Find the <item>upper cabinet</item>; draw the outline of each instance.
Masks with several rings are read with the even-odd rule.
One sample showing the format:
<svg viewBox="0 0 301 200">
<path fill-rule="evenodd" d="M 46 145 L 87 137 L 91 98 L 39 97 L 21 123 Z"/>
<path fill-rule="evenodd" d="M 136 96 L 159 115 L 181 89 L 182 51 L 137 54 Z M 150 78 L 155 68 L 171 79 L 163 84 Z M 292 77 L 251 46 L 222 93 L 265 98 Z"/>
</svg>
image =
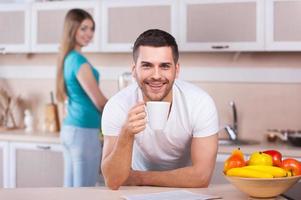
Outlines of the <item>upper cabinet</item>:
<svg viewBox="0 0 301 200">
<path fill-rule="evenodd" d="M 93 17 L 96 24 L 94 38 L 90 45 L 82 50 L 90 52 L 131 52 L 134 43 L 139 34 L 148 29 L 162 29 L 172 34 L 178 42 L 180 51 L 192 52 L 197 51 L 215 52 L 222 51 L 301 51 L 301 27 L 299 23 L 301 16 L 301 0 L 295 0 L 107 0 L 71 1 L 53 1 L 29 3 L 0 3 L 0 52 L 12 52 L 16 53 L 23 52 L 58 52 L 60 39 L 63 32 L 64 17 L 69 9 L 76 8 L 86 9 Z"/>
<path fill-rule="evenodd" d="M 30 4 L 10 4 L 1 4 L 0 9 L 0 53 L 13 52 L 20 53 L 25 52 L 29 52 L 30 50 Z"/>
<path fill-rule="evenodd" d="M 179 25 L 180 27 L 180 49 L 184 51 L 260 51 L 264 50 L 264 1 L 260 0 L 180 0 L 180 16 L 181 16 Z"/>
<path fill-rule="evenodd" d="M 99 37 L 100 39 L 99 29 L 100 23 L 96 20 L 99 19 L 99 2 L 95 1 L 66 1 L 64 2 L 52 2 L 32 3 L 32 24 L 31 29 L 32 37 L 31 44 L 33 52 L 58 52 L 60 39 L 63 33 L 63 29 L 64 19 L 67 12 L 71 9 L 76 8 L 80 8 L 85 10 L 91 14 L 95 20 L 96 23 L 96 28 L 93 40 L 83 51 L 99 51 Z"/>
<path fill-rule="evenodd" d="M 301 0 L 266 0 L 266 50 L 273 51 L 301 51 L 301 28 L 300 24 L 301 14 Z"/>
<path fill-rule="evenodd" d="M 128 1 L 120 0 L 104 0 L 102 6 L 102 16 L 101 18 L 103 27 L 102 28 L 102 38 L 101 43 L 103 51 L 111 52 L 115 51 L 122 52 L 131 52 L 133 44 L 139 34 L 148 29 L 161 29 L 173 34 L 176 38 L 177 34 L 177 13 L 176 11 L 177 1 L 173 0 L 126 0 Z"/>
</svg>

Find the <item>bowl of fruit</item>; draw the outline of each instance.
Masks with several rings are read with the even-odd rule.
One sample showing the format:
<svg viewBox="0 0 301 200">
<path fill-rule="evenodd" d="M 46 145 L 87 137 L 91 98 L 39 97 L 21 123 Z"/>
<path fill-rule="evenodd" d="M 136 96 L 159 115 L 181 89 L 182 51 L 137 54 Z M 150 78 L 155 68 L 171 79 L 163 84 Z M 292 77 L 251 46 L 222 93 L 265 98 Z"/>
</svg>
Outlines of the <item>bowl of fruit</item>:
<svg viewBox="0 0 301 200">
<path fill-rule="evenodd" d="M 239 149 L 233 151 L 231 156 L 225 161 L 224 166 L 224 170 L 225 178 L 238 189 L 252 197 L 259 198 L 269 198 L 278 196 L 286 191 L 301 179 L 301 163 L 297 160 L 293 158 L 282 159 L 282 156 L 280 152 L 276 150 L 269 150 L 257 152 L 253 152 L 246 161 L 243 152 Z"/>
</svg>

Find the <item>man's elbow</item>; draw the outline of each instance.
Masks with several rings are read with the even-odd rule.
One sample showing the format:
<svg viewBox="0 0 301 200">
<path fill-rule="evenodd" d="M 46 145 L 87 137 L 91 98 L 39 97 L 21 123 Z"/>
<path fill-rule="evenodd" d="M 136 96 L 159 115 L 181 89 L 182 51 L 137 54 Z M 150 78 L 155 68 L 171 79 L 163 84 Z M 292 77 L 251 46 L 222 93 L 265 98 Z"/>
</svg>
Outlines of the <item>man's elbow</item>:
<svg viewBox="0 0 301 200">
<path fill-rule="evenodd" d="M 210 180 L 207 180 L 203 181 L 200 185 L 200 187 L 204 188 L 208 188 L 209 184 L 210 184 Z"/>
<path fill-rule="evenodd" d="M 105 183 L 105 185 L 109 188 L 113 190 L 118 190 L 121 185 L 123 185 L 127 178 L 129 174 L 127 173 L 114 172 L 107 168 L 103 165 L 102 166 L 102 170 Z"/>
<path fill-rule="evenodd" d="M 107 187 L 113 190 L 118 190 L 121 185 L 122 185 L 124 181 L 123 180 L 119 175 L 119 177 L 117 176 L 113 176 L 109 174 L 105 173 L 103 173 L 105 184 Z"/>
<path fill-rule="evenodd" d="M 118 190 L 122 184 L 122 183 L 119 182 L 121 181 L 111 180 L 105 180 L 105 183 L 108 188 L 112 190 Z"/>
</svg>

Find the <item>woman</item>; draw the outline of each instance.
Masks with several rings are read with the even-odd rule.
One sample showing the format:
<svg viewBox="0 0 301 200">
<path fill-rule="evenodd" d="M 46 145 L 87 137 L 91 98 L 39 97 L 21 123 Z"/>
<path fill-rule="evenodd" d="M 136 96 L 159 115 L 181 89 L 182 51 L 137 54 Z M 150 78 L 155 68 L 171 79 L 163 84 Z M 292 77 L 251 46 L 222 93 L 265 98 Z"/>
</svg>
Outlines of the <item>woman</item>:
<svg viewBox="0 0 301 200">
<path fill-rule="evenodd" d="M 67 14 L 65 19 L 63 35 L 60 47 L 60 52 L 58 62 L 57 78 L 56 89 L 58 101 L 63 102 L 67 101 L 67 114 L 63 122 L 61 133 L 61 139 L 64 149 L 64 161 L 65 166 L 64 187 L 75 187 L 94 186 L 97 180 L 101 153 L 101 147 L 98 135 L 100 131 L 101 119 L 102 111 L 107 100 L 101 91 L 98 86 L 99 78 L 99 74 L 83 55 L 81 49 L 89 44 L 93 37 L 95 27 L 95 23 L 90 14 L 83 10 L 79 9 L 72 9 Z"/>
</svg>

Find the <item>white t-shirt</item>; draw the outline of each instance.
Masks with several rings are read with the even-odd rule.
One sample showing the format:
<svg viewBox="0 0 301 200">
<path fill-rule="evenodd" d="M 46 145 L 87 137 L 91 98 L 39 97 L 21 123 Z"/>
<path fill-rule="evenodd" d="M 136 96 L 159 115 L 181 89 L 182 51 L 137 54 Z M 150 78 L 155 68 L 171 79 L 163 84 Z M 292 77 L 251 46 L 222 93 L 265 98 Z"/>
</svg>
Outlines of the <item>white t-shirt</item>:
<svg viewBox="0 0 301 200">
<path fill-rule="evenodd" d="M 155 132 L 147 125 L 145 130 L 136 134 L 133 148 L 132 167 L 135 170 L 140 170 L 144 171 L 149 170 L 170 170 L 191 165 L 191 157 L 190 153 L 191 141 L 193 137 L 205 137 L 218 133 L 218 117 L 215 105 L 212 99 L 208 94 L 198 87 L 184 81 L 176 80 L 173 86 L 173 97 L 171 110 L 165 127 L 163 132 Z M 102 119 L 102 131 L 105 136 L 118 136 L 127 117 L 128 112 L 139 100 L 142 101 L 141 89 L 134 83 L 113 96 L 107 103 L 104 109 Z"/>
</svg>

